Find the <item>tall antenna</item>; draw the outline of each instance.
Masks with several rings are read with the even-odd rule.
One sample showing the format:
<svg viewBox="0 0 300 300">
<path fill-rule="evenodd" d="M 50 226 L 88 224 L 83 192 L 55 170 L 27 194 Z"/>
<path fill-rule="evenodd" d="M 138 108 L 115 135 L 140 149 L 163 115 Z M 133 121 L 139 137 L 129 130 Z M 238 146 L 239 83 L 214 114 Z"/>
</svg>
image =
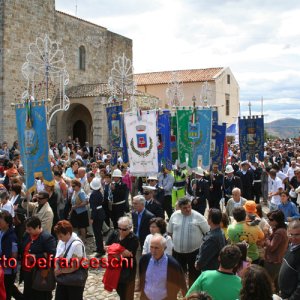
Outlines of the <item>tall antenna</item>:
<svg viewBox="0 0 300 300">
<path fill-rule="evenodd" d="M 75 0 L 75 15 L 77 18 L 77 0 Z"/>
<path fill-rule="evenodd" d="M 264 104 L 263 102 L 264 100 L 262 95 L 261 100 L 261 114 L 263 117 L 263 110 L 264 106 L 263 108 Z"/>
<path fill-rule="evenodd" d="M 248 103 L 249 109 L 249 115 L 251 118 L 251 102 L 249 100 L 249 105 Z"/>
</svg>

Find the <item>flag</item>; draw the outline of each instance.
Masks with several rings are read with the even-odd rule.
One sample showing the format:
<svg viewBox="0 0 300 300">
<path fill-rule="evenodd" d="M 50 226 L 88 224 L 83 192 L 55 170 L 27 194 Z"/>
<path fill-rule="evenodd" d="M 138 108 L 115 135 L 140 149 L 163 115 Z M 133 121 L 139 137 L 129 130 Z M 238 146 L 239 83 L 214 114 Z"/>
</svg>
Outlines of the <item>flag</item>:
<svg viewBox="0 0 300 300">
<path fill-rule="evenodd" d="M 47 122 L 46 109 L 44 101 L 30 101 L 20 104 L 16 104 L 15 108 L 17 125 L 18 139 L 20 147 L 20 153 L 25 172 L 25 178 L 27 190 L 31 193 L 35 188 L 35 177 L 43 177 L 43 182 L 49 185 L 54 185 L 49 156 L 49 148 L 48 141 Z"/>
<path fill-rule="evenodd" d="M 126 136 L 128 147 L 128 154 L 130 166 L 130 173 L 136 176 L 147 176 L 151 174 L 158 174 L 157 128 L 156 115 L 156 110 L 152 110 L 148 111 L 142 111 L 140 116 L 137 116 L 137 114 L 131 113 L 124 113 L 124 120 Z"/>
<path fill-rule="evenodd" d="M 211 151 L 212 160 L 212 164 L 218 164 L 219 171 L 220 169 L 221 171 L 223 167 L 224 147 L 224 142 L 226 138 L 226 122 L 221 125 L 214 123 L 212 127 Z"/>
<path fill-rule="evenodd" d="M 239 118 L 239 140 L 241 155 L 241 160 L 248 160 L 252 162 L 255 161 L 255 155 L 258 154 L 260 160 L 262 161 L 264 157 L 264 121 L 263 117 L 259 118 L 256 116 L 251 116 L 253 117 L 243 118 L 244 119 Z"/>
<path fill-rule="evenodd" d="M 112 165 L 117 165 L 118 153 L 122 153 L 123 162 L 127 163 L 128 161 L 127 147 L 126 142 L 123 122 L 122 113 L 122 105 L 116 105 L 114 106 L 110 106 L 106 108 L 107 115 L 108 129 L 109 141 L 109 145 L 110 151 L 112 155 L 111 161 Z"/>
<path fill-rule="evenodd" d="M 168 170 L 172 170 L 172 166 L 171 145 L 171 135 L 170 137 L 171 130 L 170 126 L 171 116 L 170 111 L 166 110 L 162 111 L 164 112 L 158 112 L 158 132 L 157 136 L 158 142 L 158 163 L 159 171 L 161 170 L 161 166 L 165 166 Z"/>
<path fill-rule="evenodd" d="M 209 168 L 210 160 L 210 145 L 212 125 L 212 110 L 209 108 L 202 109 L 198 109 L 194 110 L 190 108 L 186 108 L 182 107 L 177 109 L 177 121 L 178 139 L 177 143 L 178 149 L 178 157 L 181 165 L 186 165 L 191 168 L 195 168 L 201 166 L 206 169 Z"/>
</svg>

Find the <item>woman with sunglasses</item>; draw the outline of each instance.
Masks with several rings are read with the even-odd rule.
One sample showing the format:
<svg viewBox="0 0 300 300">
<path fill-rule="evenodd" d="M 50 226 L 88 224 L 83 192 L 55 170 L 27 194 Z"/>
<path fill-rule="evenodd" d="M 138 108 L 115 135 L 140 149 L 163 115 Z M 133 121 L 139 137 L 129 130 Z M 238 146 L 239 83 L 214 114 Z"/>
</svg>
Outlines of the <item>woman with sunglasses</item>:
<svg viewBox="0 0 300 300">
<path fill-rule="evenodd" d="M 126 249 L 121 253 L 122 257 L 126 258 L 130 261 L 132 260 L 132 268 L 130 263 L 128 267 L 126 263 L 122 263 L 122 267 L 119 282 L 116 290 L 121 300 L 133 300 L 134 298 L 135 279 L 136 273 L 136 253 L 138 248 L 139 242 L 137 237 L 132 231 L 132 221 L 127 217 L 121 217 L 118 221 L 118 230 L 113 231 L 111 235 L 107 238 L 106 246 L 112 245 L 114 243 L 118 243 Z"/>
<path fill-rule="evenodd" d="M 283 258 L 287 249 L 288 245 L 288 241 L 286 225 L 284 221 L 284 216 L 283 212 L 279 210 L 275 210 L 267 214 L 267 215 L 271 229 L 266 235 L 265 244 L 265 260 L 264 267 L 268 272 L 275 285 L 276 291 L 278 291 L 278 276 Z"/>
</svg>

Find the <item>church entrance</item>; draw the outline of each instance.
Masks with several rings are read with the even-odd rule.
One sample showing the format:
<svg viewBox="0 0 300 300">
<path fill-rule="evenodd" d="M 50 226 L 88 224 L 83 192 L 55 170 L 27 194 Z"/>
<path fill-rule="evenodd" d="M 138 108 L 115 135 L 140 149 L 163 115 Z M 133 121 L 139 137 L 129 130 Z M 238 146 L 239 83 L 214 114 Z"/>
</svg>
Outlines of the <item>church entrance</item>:
<svg viewBox="0 0 300 300">
<path fill-rule="evenodd" d="M 91 114 L 87 107 L 81 104 L 74 103 L 70 105 L 70 107 L 68 111 L 64 113 L 66 115 L 63 118 L 66 123 L 67 133 L 74 141 L 77 137 L 81 146 L 84 146 L 85 142 L 89 142 L 91 146 L 93 143 L 93 137 L 92 128 L 93 122 Z"/>
<path fill-rule="evenodd" d="M 84 145 L 84 144 L 87 140 L 86 126 L 84 122 L 82 120 L 77 120 L 73 126 L 73 139 L 74 139 L 78 138 L 80 145 Z"/>
</svg>

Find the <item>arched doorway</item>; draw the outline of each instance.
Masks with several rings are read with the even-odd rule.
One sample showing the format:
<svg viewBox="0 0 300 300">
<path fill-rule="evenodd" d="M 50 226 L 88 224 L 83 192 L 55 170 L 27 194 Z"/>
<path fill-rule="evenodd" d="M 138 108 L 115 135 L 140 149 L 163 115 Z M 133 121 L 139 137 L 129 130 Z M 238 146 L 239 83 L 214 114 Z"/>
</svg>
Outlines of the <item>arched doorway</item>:
<svg viewBox="0 0 300 300">
<path fill-rule="evenodd" d="M 73 126 L 73 139 L 78 138 L 79 141 L 81 145 L 85 145 L 84 144 L 87 140 L 87 136 L 86 127 L 85 123 L 81 120 L 77 120 Z"/>
</svg>

